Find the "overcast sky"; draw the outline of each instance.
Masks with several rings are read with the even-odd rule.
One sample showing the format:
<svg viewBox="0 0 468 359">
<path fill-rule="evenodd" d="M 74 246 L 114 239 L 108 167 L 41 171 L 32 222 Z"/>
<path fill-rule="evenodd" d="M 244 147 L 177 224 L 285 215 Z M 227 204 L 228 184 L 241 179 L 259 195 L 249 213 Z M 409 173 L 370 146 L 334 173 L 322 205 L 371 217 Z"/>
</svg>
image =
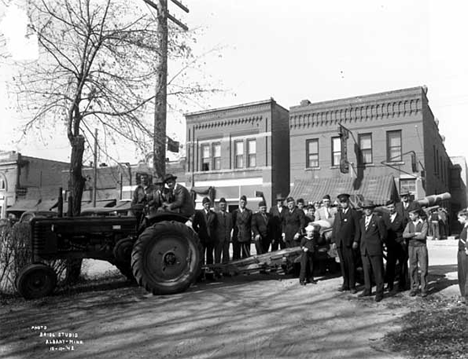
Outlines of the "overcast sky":
<svg viewBox="0 0 468 359">
<path fill-rule="evenodd" d="M 170 2 L 170 12 L 192 29 L 199 28 L 200 32 L 195 50 L 201 53 L 220 46 L 223 51 L 207 56 L 204 71 L 216 86 L 224 88 L 226 92 L 209 97 L 187 109 L 187 113 L 204 109 L 229 106 L 273 98 L 285 108 L 297 105 L 305 98 L 313 102 L 337 99 L 425 85 L 429 88 L 428 95 L 430 107 L 440 123 L 440 133 L 446 137 L 446 148 L 450 156 L 461 155 L 467 157 L 468 111 L 468 49 L 466 45 L 468 1 L 454 0 L 445 2 L 433 0 L 395 0 L 383 1 L 373 0 L 349 1 L 345 0 L 327 1 L 299 0 L 184 0 L 191 12 L 186 14 Z M 16 149 L 25 154 L 67 160 L 69 153 L 66 143 L 54 146 L 53 141 L 48 147 L 24 145 Z M 8 141 L 16 132 L 8 132 L 13 126 L 4 105 L 0 105 L 0 150 L 13 149 Z M 177 120 L 170 118 L 169 130 L 178 134 L 184 142 L 185 125 L 179 121 L 184 118 L 179 114 Z M 0 70 L 0 100 L 4 90 Z M 120 158 L 134 163 L 133 158 Z"/>
</svg>

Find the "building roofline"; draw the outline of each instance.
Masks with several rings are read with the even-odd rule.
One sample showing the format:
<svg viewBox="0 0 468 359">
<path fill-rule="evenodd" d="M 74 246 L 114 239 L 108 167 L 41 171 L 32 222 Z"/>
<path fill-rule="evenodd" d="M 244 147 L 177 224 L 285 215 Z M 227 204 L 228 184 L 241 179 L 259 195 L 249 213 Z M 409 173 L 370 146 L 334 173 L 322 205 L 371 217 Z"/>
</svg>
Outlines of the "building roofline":
<svg viewBox="0 0 468 359">
<path fill-rule="evenodd" d="M 254 102 L 247 103 L 231 106 L 217 108 L 199 111 L 187 113 L 183 115 L 186 117 L 190 117 L 209 114 L 224 111 L 235 111 L 240 109 L 244 109 L 250 107 L 255 107 L 260 105 L 273 104 L 274 104 L 280 107 L 289 112 L 286 108 L 280 105 L 271 97 L 270 99 Z"/>
<path fill-rule="evenodd" d="M 380 102 L 385 97 L 392 99 L 408 96 L 409 94 L 416 95 L 422 94 L 423 96 L 427 98 L 426 95 L 428 90 L 426 86 L 418 86 L 409 88 L 394 90 L 351 97 L 331 100 L 316 102 L 307 103 L 306 105 L 298 105 L 290 107 L 290 111 L 295 111 L 304 110 L 309 108 L 328 107 L 332 107 L 338 105 L 359 104 L 375 100 Z"/>
</svg>

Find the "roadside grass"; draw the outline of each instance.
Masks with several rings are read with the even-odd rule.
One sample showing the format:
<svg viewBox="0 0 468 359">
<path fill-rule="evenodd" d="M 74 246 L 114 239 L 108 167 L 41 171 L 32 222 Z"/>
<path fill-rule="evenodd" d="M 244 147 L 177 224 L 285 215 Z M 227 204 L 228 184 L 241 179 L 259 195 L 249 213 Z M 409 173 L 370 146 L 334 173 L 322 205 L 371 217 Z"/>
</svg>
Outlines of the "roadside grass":
<svg viewBox="0 0 468 359">
<path fill-rule="evenodd" d="M 403 329 L 397 332 L 392 332 L 386 335 L 384 339 L 385 343 L 393 352 L 397 352 L 416 359 L 428 358 L 447 359 L 457 359 L 468 358 L 468 338 L 467 334 L 468 324 L 468 306 L 448 299 L 432 298 L 419 302 L 420 308 L 410 312 L 401 318 Z"/>
</svg>

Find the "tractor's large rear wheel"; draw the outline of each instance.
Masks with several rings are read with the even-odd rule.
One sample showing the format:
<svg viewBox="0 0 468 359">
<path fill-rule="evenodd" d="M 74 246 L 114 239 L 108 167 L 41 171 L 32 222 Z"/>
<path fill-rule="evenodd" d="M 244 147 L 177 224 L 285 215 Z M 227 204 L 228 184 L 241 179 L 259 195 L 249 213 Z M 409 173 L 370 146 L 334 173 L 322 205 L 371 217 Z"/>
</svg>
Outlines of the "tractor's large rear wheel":
<svg viewBox="0 0 468 359">
<path fill-rule="evenodd" d="M 199 240 L 194 231 L 182 223 L 171 221 L 172 222 L 164 221 L 155 224 L 147 229 L 140 235 L 133 248 L 132 255 L 132 268 L 134 276 L 138 284 L 154 294 L 172 294 L 185 291 L 197 278 L 201 269 L 201 254 Z"/>
</svg>

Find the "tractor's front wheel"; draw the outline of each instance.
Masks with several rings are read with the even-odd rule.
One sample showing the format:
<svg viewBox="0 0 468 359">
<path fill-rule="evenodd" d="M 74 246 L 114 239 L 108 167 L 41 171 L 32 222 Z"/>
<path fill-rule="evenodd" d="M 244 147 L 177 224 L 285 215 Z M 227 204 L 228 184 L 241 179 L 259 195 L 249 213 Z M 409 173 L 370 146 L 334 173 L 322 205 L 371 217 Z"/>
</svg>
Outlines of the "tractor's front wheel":
<svg viewBox="0 0 468 359">
<path fill-rule="evenodd" d="M 199 240 L 194 231 L 182 223 L 171 221 L 164 221 L 155 224 L 147 229 L 140 235 L 133 248 L 132 255 L 132 268 L 134 276 L 138 284 L 154 294 L 172 294 L 185 291 L 195 281 L 199 274 L 201 269 L 201 254 Z"/>
<path fill-rule="evenodd" d="M 35 299 L 47 296 L 51 294 L 55 288 L 57 283 L 57 276 L 55 271 L 50 266 L 43 264 L 29 264 L 20 271 L 16 280 L 16 287 L 19 293 L 26 299 Z"/>
</svg>

